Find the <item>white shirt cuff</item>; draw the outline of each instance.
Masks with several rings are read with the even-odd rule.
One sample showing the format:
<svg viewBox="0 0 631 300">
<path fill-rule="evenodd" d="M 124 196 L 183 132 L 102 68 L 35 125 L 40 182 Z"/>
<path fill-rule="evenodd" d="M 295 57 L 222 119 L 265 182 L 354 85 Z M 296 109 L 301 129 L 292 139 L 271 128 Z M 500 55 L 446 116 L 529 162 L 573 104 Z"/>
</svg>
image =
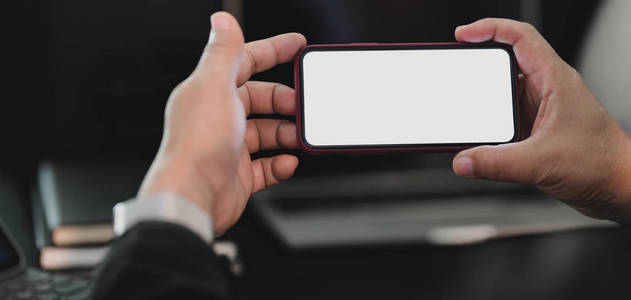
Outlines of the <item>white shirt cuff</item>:
<svg viewBox="0 0 631 300">
<path fill-rule="evenodd" d="M 211 217 L 204 211 L 195 204 L 178 195 L 165 193 L 146 196 L 121 202 L 115 205 L 113 210 L 114 216 L 114 231 L 116 236 L 120 236 L 136 224 L 142 221 L 159 221 L 168 222 L 180 225 L 190 230 L 196 234 L 206 242 L 210 244 L 213 240 L 213 225 Z"/>
</svg>

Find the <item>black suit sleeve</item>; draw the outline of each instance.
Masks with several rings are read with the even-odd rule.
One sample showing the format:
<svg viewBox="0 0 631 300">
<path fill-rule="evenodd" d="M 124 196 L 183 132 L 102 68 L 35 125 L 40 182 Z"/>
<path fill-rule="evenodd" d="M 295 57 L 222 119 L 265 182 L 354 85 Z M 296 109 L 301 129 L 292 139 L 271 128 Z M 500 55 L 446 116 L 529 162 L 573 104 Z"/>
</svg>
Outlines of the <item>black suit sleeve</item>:
<svg viewBox="0 0 631 300">
<path fill-rule="evenodd" d="M 105 261 L 99 269 L 93 292 L 93 299 L 228 299 L 228 275 L 224 260 L 216 256 L 209 246 L 199 237 L 187 229 L 178 225 L 161 222 L 142 222 L 132 228 L 114 243 Z"/>
</svg>

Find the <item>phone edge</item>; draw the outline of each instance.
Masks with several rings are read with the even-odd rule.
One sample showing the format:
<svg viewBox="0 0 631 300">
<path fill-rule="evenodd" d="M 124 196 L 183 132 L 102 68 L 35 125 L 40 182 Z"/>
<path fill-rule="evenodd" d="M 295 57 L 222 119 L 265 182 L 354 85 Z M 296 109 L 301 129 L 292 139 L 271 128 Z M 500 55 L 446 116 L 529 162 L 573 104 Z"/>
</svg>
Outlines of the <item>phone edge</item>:
<svg viewBox="0 0 631 300">
<path fill-rule="evenodd" d="M 366 154 L 366 155 L 375 154 L 422 152 L 428 153 L 435 152 L 458 152 L 467 149 L 487 145 L 499 145 L 517 142 L 526 138 L 522 135 L 521 128 L 520 105 L 521 100 L 519 93 L 520 88 L 518 77 L 519 71 L 514 52 L 511 46 L 507 44 L 494 42 L 472 43 L 448 42 L 441 42 L 437 43 L 361 43 L 339 44 L 318 44 L 308 45 L 299 50 L 294 59 L 294 79 L 295 101 L 296 133 L 299 147 L 304 153 L 315 155 L 338 154 L 353 154 L 357 155 Z M 312 147 L 305 141 L 303 124 L 302 101 L 302 93 L 301 89 L 302 83 L 300 61 L 305 53 L 310 50 L 316 48 L 329 48 L 344 47 L 353 48 L 372 47 L 435 46 L 461 46 L 459 45 L 479 47 L 494 46 L 505 50 L 509 55 L 511 62 L 513 92 L 514 118 L 514 127 L 515 131 L 511 140 L 501 143 L 478 143 L 462 145 L 417 146 L 413 145 L 404 147 L 351 147 L 345 148 L 316 148 Z"/>
</svg>

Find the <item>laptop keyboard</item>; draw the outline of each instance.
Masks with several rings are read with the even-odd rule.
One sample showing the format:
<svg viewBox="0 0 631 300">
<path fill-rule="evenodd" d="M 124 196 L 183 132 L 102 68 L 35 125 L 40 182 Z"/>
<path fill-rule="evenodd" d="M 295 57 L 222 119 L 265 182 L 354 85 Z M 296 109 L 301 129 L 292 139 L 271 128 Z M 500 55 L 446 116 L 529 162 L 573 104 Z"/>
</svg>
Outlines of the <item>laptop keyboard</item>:
<svg viewBox="0 0 631 300">
<path fill-rule="evenodd" d="M 91 291 L 91 282 L 86 279 L 57 274 L 43 272 L 32 269 L 28 269 L 27 271 L 4 282 L 0 283 L 0 299 L 37 299 L 42 300 L 65 299 L 89 299 Z"/>
</svg>

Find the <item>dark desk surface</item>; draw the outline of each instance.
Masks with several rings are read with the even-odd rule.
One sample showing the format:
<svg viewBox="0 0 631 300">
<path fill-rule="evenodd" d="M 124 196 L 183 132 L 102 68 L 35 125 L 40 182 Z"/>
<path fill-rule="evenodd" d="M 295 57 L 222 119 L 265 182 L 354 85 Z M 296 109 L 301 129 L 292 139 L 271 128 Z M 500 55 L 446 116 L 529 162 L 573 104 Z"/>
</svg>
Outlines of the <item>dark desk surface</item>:
<svg viewBox="0 0 631 300">
<path fill-rule="evenodd" d="M 272 236 L 255 213 L 248 210 L 236 227 L 225 236 L 238 242 L 247 272 L 236 283 L 237 299 L 600 299 L 631 299 L 631 291 L 628 273 L 631 268 L 631 228 L 619 228 L 573 231 L 561 233 L 497 240 L 475 245 L 451 247 L 433 247 L 418 245 L 328 250 L 324 249 L 298 253 L 287 250 Z"/>
<path fill-rule="evenodd" d="M 224 238 L 237 241 L 246 269 L 245 275 L 235 281 L 236 299 L 540 299 L 631 299 L 629 272 L 631 268 L 631 228 L 620 228 L 576 231 L 563 233 L 497 240 L 475 245 L 456 247 L 430 247 L 422 245 L 315 250 L 310 252 L 294 253 L 286 249 L 271 234 L 253 211 L 247 210 L 242 219 Z M 30 221 L 30 207 L 18 190 L 0 185 L 0 216 L 10 228 L 33 262 L 36 258 Z"/>
</svg>

